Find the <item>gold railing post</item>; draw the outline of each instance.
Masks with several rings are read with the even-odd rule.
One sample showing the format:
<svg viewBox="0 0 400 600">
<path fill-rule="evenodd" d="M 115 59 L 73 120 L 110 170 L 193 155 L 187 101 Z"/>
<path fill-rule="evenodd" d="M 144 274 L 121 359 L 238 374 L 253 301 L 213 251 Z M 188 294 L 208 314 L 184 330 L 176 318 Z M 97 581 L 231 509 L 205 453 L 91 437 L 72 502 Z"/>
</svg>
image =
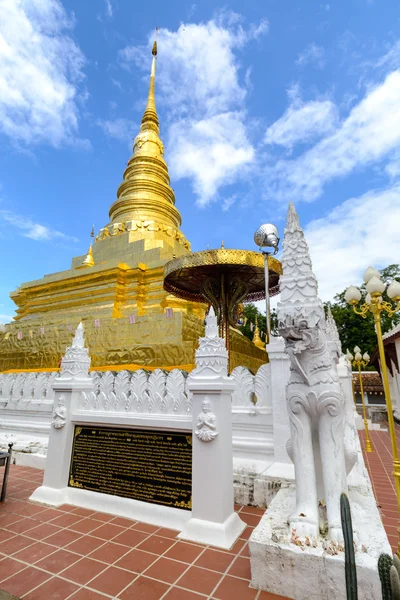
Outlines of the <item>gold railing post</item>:
<svg viewBox="0 0 400 600">
<path fill-rule="evenodd" d="M 380 311 L 379 309 L 374 312 L 375 329 L 377 337 L 383 384 L 387 409 L 390 436 L 391 440 L 393 460 L 393 475 L 395 480 L 395 484 L 398 506 L 399 517 L 398 534 L 399 534 L 397 555 L 400 557 L 400 463 L 399 459 L 395 425 L 392 406 L 386 362 L 384 347 L 383 342 L 381 324 Z"/>
<path fill-rule="evenodd" d="M 366 452 L 373 452 L 372 444 L 369 436 L 368 421 L 368 417 L 365 402 L 364 395 L 362 378 L 361 369 L 361 362 L 356 360 L 359 374 L 360 389 L 363 411 L 363 416 L 366 439 L 365 442 L 365 446 Z"/>
</svg>

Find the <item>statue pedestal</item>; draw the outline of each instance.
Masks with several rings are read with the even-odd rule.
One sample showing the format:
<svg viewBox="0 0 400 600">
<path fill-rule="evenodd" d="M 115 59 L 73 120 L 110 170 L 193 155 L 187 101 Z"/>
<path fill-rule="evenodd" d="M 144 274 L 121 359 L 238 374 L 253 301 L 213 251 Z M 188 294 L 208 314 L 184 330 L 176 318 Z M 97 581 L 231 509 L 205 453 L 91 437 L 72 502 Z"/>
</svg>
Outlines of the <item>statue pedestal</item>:
<svg viewBox="0 0 400 600">
<path fill-rule="evenodd" d="M 252 586 L 278 595 L 297 600 L 327 600 L 331 598 L 346 599 L 345 580 L 344 552 L 322 537 L 315 543 L 315 547 L 307 546 L 304 542 L 300 545 L 291 542 L 291 533 L 288 523 L 288 515 L 294 513 L 296 505 L 294 484 L 288 484 L 279 491 L 251 536 L 249 542 L 251 561 Z M 378 557 L 383 552 L 391 555 L 391 549 L 381 521 L 371 487 L 367 484 L 349 489 L 349 498 L 353 523 L 354 538 L 357 546 L 356 559 L 359 600 L 381 600 L 381 589 L 377 567 Z"/>
</svg>

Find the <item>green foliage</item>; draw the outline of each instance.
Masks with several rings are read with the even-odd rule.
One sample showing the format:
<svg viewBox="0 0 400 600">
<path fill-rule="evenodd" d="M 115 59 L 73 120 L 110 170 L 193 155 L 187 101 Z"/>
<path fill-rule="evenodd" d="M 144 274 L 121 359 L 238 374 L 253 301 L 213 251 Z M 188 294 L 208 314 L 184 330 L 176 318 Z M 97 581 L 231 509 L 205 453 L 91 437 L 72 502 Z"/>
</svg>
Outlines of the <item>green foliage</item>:
<svg viewBox="0 0 400 600">
<path fill-rule="evenodd" d="M 348 348 L 353 354 L 353 349 L 357 344 L 361 349 L 362 353 L 368 352 L 371 356 L 377 344 L 375 332 L 373 315 L 370 312 L 365 319 L 354 313 L 353 308 L 345 301 L 344 297 L 345 291 L 336 295 L 332 303 L 327 303 L 330 307 L 337 325 L 342 346 L 344 353 Z M 384 269 L 380 270 L 382 280 L 388 284 L 394 279 L 400 281 L 400 265 L 393 264 Z M 400 321 L 400 313 L 390 317 L 383 311 L 381 314 L 381 321 L 383 334 Z M 364 283 L 360 288 L 364 296 L 366 292 Z M 383 300 L 390 301 L 384 291 Z"/>
<path fill-rule="evenodd" d="M 342 493 L 340 498 L 341 518 L 345 549 L 345 567 L 346 589 L 347 600 L 357 600 L 358 596 L 357 585 L 357 578 L 354 547 L 353 538 L 352 523 L 349 500 L 346 494 Z"/>
<path fill-rule="evenodd" d="M 249 303 L 249 304 L 244 305 L 244 316 L 247 320 L 246 324 L 241 325 L 239 329 L 248 339 L 252 340 L 254 333 L 254 328 L 252 332 L 250 326 L 251 323 L 255 324 L 257 318 L 258 325 L 260 332 L 266 332 L 266 316 L 260 312 L 254 304 Z M 277 326 L 277 319 L 276 310 L 274 309 L 270 312 L 271 328 L 272 335 L 278 335 Z M 263 335 L 261 340 L 265 342 L 265 338 Z"/>
</svg>

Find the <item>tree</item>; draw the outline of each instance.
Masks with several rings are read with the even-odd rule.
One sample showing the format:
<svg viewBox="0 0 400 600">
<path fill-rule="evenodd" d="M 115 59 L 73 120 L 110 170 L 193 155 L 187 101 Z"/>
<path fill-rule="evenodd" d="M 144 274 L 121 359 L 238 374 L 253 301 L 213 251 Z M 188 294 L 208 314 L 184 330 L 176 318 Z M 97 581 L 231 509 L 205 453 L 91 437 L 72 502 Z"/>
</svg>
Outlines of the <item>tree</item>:
<svg viewBox="0 0 400 600">
<path fill-rule="evenodd" d="M 367 352 L 372 355 L 377 345 L 377 341 L 375 332 L 373 315 L 370 313 L 364 318 L 354 313 L 353 309 L 344 299 L 345 290 L 335 296 L 333 302 L 326 303 L 326 306 L 330 306 L 332 313 L 337 325 L 342 346 L 344 353 L 348 348 L 353 354 L 353 350 L 356 345 L 360 347 L 363 353 Z M 394 279 L 400 281 L 400 265 L 393 264 L 380 271 L 381 277 L 384 282 L 388 284 Z M 381 317 L 382 330 L 384 334 L 400 321 L 400 315 L 396 314 L 391 317 L 382 310 Z M 366 293 L 364 282 L 360 287 L 363 297 Z M 385 290 L 383 294 L 383 299 L 390 302 Z"/>
<path fill-rule="evenodd" d="M 252 340 L 254 335 L 254 329 L 251 331 L 251 323 L 255 324 L 256 318 L 260 332 L 266 332 L 266 316 L 260 312 L 254 304 L 250 303 L 243 306 L 243 324 L 238 328 L 248 339 Z M 274 309 L 270 312 L 271 331 L 272 335 L 278 335 L 276 310 Z M 264 342 L 266 337 L 262 336 Z"/>
</svg>

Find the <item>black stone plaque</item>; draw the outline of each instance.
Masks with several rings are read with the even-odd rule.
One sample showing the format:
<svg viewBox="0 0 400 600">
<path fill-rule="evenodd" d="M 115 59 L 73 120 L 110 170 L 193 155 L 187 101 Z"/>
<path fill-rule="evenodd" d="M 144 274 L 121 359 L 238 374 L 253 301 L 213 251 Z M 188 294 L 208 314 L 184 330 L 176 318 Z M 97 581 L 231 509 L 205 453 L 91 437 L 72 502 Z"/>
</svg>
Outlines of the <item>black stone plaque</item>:
<svg viewBox="0 0 400 600">
<path fill-rule="evenodd" d="M 115 428 L 88 426 L 75 426 L 69 480 L 69 486 L 147 502 L 191 510 L 192 470 L 192 433 L 186 433 L 154 430 Z"/>
</svg>

